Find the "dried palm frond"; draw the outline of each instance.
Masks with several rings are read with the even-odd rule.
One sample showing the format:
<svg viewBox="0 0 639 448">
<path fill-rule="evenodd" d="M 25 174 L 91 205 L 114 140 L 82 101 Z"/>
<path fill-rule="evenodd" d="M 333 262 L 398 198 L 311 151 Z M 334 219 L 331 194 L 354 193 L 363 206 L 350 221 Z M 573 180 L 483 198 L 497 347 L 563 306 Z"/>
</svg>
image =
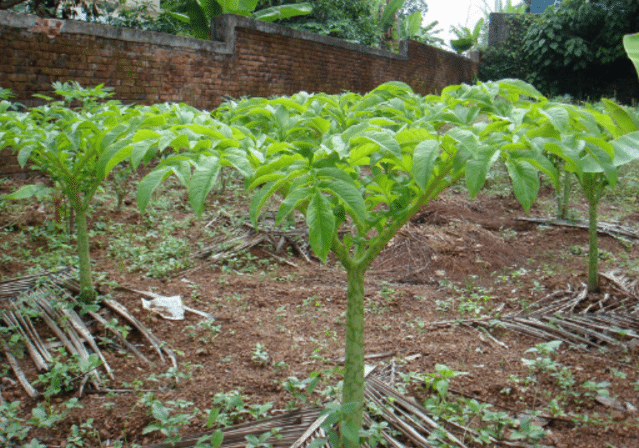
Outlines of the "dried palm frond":
<svg viewBox="0 0 639 448">
<path fill-rule="evenodd" d="M 283 229 L 275 224 L 274 218 L 267 215 L 261 219 L 258 231 L 245 217 L 238 225 L 237 218 L 221 211 L 218 216 L 206 225 L 206 227 L 215 224 L 220 234 L 207 243 L 205 247 L 195 253 L 195 257 L 215 262 L 223 260 L 232 256 L 241 251 L 247 250 L 267 242 L 275 249 L 275 253 L 279 253 L 285 245 L 291 246 L 308 260 L 308 243 L 307 239 L 308 231 L 305 225 L 300 225 L 300 228 L 288 229 Z"/>
<path fill-rule="evenodd" d="M 628 349 L 639 345 L 639 281 L 630 279 L 618 272 L 612 271 L 600 274 L 602 278 L 608 281 L 610 289 L 615 290 L 599 296 L 589 295 L 585 284 L 576 289 L 569 288 L 564 291 L 556 291 L 529 305 L 528 310 L 495 318 L 469 319 L 441 322 L 435 322 L 430 326 L 444 326 L 461 324 L 484 328 L 488 326 L 498 325 L 507 329 L 548 341 L 553 340 L 560 340 L 576 348 L 604 349 L 611 346 Z"/>
<path fill-rule="evenodd" d="M 62 346 L 67 354 L 87 361 L 92 354 L 97 355 L 106 374 L 113 379 L 113 371 L 102 353 L 94 336 L 81 317 L 74 309 L 76 302 L 73 294 L 80 290 L 75 278 L 75 269 L 67 268 L 54 272 L 44 272 L 11 280 L 0 282 L 0 323 L 7 327 L 10 333 L 18 335 L 19 343 L 13 347 L 9 344 L 4 344 L 5 355 L 13 371 L 26 392 L 33 397 L 38 395 L 37 390 L 30 384 L 15 355 L 16 351 L 26 351 L 38 371 L 48 371 L 56 360 L 49 350 L 53 346 Z M 162 347 L 159 341 L 120 304 L 111 299 L 103 299 L 103 304 L 117 313 L 128 324 L 138 329 L 150 342 L 163 359 L 163 353 L 167 354 L 176 366 L 175 356 L 168 347 Z M 88 309 L 87 314 L 112 333 L 119 342 L 147 363 L 151 363 L 140 351 L 127 341 L 117 328 L 107 324 L 107 320 L 99 313 Z M 94 368 L 84 379 L 80 387 L 84 387 L 85 380 L 90 380 L 96 391 L 101 388 L 100 374 Z"/>
<path fill-rule="evenodd" d="M 617 223 L 599 221 L 597 224 L 597 232 L 606 235 L 628 242 L 639 241 L 639 234 L 628 227 L 618 225 Z M 575 222 L 566 220 L 546 218 L 528 217 L 519 217 L 514 220 L 521 221 L 525 221 L 548 226 L 552 225 L 555 226 L 572 227 L 587 230 L 589 229 L 589 222 Z"/>
<path fill-rule="evenodd" d="M 378 434 L 391 446 L 397 448 L 412 446 L 420 448 L 429 448 L 438 443 L 451 447 L 462 448 L 467 447 L 462 440 L 467 434 L 478 435 L 472 428 L 445 421 L 439 424 L 429 411 L 414 400 L 401 394 L 388 382 L 395 378 L 395 366 L 392 362 L 383 369 L 377 369 L 367 366 L 366 373 L 365 400 L 368 411 L 364 416 L 364 428 L 370 428 L 375 423 L 385 423 Z M 259 436 L 270 431 L 278 433 L 264 442 L 276 448 L 304 448 L 319 439 L 324 439 L 322 447 L 334 448 L 329 441 L 323 425 L 326 417 L 319 408 L 308 408 L 284 415 L 255 422 L 246 423 L 222 429 L 223 437 L 222 448 L 236 448 L 245 447 L 247 443 L 247 436 Z M 152 445 L 145 448 L 186 448 L 195 446 L 200 437 L 212 434 L 210 432 L 184 438 L 177 442 Z M 516 447 L 526 445 L 491 438 L 492 444 Z"/>
</svg>

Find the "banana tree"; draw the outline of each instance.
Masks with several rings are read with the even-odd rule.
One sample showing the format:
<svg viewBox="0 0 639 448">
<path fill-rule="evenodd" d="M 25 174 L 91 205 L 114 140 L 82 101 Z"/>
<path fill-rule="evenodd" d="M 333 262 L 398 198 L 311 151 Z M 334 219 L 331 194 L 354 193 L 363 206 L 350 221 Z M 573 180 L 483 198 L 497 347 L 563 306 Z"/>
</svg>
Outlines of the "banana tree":
<svg viewBox="0 0 639 448">
<path fill-rule="evenodd" d="M 210 23 L 213 18 L 219 15 L 228 13 L 250 17 L 267 22 L 310 14 L 313 9 L 311 3 L 305 3 L 289 4 L 270 7 L 254 12 L 257 6 L 258 0 L 187 0 L 187 14 L 171 12 L 170 14 L 177 19 L 191 26 L 191 30 L 194 36 L 200 39 L 210 39 L 211 35 Z"/>
<path fill-rule="evenodd" d="M 460 54 L 472 48 L 477 45 L 483 24 L 485 19 L 481 18 L 476 24 L 472 31 L 468 28 L 464 27 L 451 27 L 453 32 L 457 35 L 457 39 L 451 40 L 450 43 L 454 50 Z"/>
<path fill-rule="evenodd" d="M 280 197 L 276 222 L 281 223 L 296 212 L 305 216 L 311 249 L 324 262 L 331 252 L 346 270 L 347 288 L 345 367 L 342 406 L 344 418 L 340 426 L 341 443 L 358 447 L 363 417 L 364 382 L 364 281 L 366 272 L 390 239 L 426 204 L 455 182 L 464 179 L 473 197 L 482 187 L 489 169 L 499 158 L 504 161 L 513 180 L 515 193 L 525 207 L 530 207 L 539 187 L 537 168 L 553 168 L 535 151 L 500 151 L 500 146 L 510 143 L 505 136 L 510 120 L 497 116 L 503 102 L 517 102 L 521 95 L 542 97 L 534 88 L 520 81 L 508 80 L 477 86 L 456 86 L 445 89 L 441 96 L 424 98 L 414 94 L 407 85 L 400 83 L 384 84 L 363 97 L 352 93 L 340 96 L 300 94 L 292 98 L 256 99 L 227 104 L 217 114 L 243 135 L 237 148 L 245 150 L 247 187 L 252 196 L 249 215 L 257 226 L 261 211 L 270 199 Z M 194 208 L 201 213 L 208 185 L 219 169 L 217 162 L 225 158 L 224 151 L 215 154 L 193 153 L 188 163 L 201 180 L 186 179 L 190 170 L 176 168 L 188 159 L 176 153 L 174 163 L 168 162 L 140 184 L 152 187 L 172 172 L 184 176 Z M 475 120 L 481 114 L 489 120 Z"/>
</svg>

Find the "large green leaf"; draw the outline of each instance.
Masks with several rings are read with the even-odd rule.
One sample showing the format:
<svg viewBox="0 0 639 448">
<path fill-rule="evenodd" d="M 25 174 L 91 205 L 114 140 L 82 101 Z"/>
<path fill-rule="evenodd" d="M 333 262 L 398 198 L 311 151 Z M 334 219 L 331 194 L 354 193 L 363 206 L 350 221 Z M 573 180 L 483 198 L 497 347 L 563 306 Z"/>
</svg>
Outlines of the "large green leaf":
<svg viewBox="0 0 639 448">
<path fill-rule="evenodd" d="M 366 220 L 366 209 L 363 196 L 353 184 L 339 179 L 333 179 L 335 180 L 320 182 L 320 188 L 331 193 L 340 199 L 348 210 L 350 215 L 356 223 L 364 223 Z"/>
<path fill-rule="evenodd" d="M 112 144 L 102 154 L 98 161 L 96 173 L 100 179 L 105 179 L 114 167 L 124 160 L 130 157 L 132 150 L 132 146 L 128 140 L 122 140 Z"/>
<path fill-rule="evenodd" d="M 201 156 L 198 160 L 189 185 L 189 200 L 192 207 L 198 217 L 200 217 L 203 211 L 204 203 L 208 194 L 214 186 L 221 168 L 219 158 L 215 156 Z"/>
<path fill-rule="evenodd" d="M 272 22 L 279 19 L 283 19 L 305 15 L 311 14 L 313 10 L 312 3 L 299 3 L 297 4 L 291 4 L 275 6 L 258 11 L 253 14 L 253 18 L 268 22 Z"/>
<path fill-rule="evenodd" d="M 497 82 L 500 88 L 500 93 L 512 102 L 517 102 L 520 95 L 524 95 L 536 100 L 542 101 L 546 99 L 539 91 L 530 84 L 518 79 L 503 79 Z"/>
<path fill-rule="evenodd" d="M 639 33 L 635 34 L 625 35 L 623 39 L 623 44 L 628 56 L 631 60 L 635 66 L 636 70 L 639 76 Z"/>
<path fill-rule="evenodd" d="M 471 197 L 475 197 L 484 184 L 489 171 L 494 162 L 499 158 L 499 151 L 493 151 L 492 148 L 482 150 L 478 156 L 467 161 L 465 176 L 466 185 L 469 190 Z"/>
<path fill-rule="evenodd" d="M 602 97 L 602 101 L 607 111 L 611 118 L 615 120 L 619 127 L 625 132 L 631 132 L 635 131 L 639 129 L 639 127 L 634 121 L 628 113 L 627 110 L 610 100 L 603 98 Z"/>
<path fill-rule="evenodd" d="M 310 195 L 313 190 L 309 187 L 302 187 L 290 191 L 290 192 L 282 202 L 278 211 L 275 221 L 276 225 L 280 225 L 287 216 L 304 202 L 310 200 Z"/>
<path fill-rule="evenodd" d="M 189 17 L 189 22 L 193 35 L 197 38 L 206 40 L 210 40 L 210 27 L 209 23 L 212 16 L 207 16 L 203 8 L 197 0 L 186 0 L 186 6 L 187 14 Z"/>
<path fill-rule="evenodd" d="M 328 198 L 317 189 L 311 199 L 307 208 L 306 220 L 309 231 L 309 242 L 314 253 L 324 262 L 325 262 L 332 245 L 335 228 L 335 218 L 331 204 Z"/>
<path fill-rule="evenodd" d="M 429 181 L 436 163 L 437 157 L 439 154 L 439 142 L 436 140 L 426 140 L 419 143 L 414 149 L 412 173 L 414 179 L 419 188 L 424 192 Z"/>
<path fill-rule="evenodd" d="M 404 6 L 405 0 L 390 0 L 384 8 L 380 21 L 381 29 L 385 30 L 390 27 L 395 19 L 396 13 Z"/>
<path fill-rule="evenodd" d="M 514 159 L 507 159 L 506 164 L 509 175 L 512 181 L 513 189 L 515 195 L 526 211 L 528 212 L 538 193 L 539 187 L 539 179 L 537 171 L 530 163 Z"/>
<path fill-rule="evenodd" d="M 369 143 L 376 145 L 380 149 L 385 152 L 388 152 L 394 155 L 398 158 L 401 158 L 401 148 L 398 142 L 390 132 L 372 131 L 368 131 L 350 140 L 350 144 L 353 146 Z"/>
<path fill-rule="evenodd" d="M 165 166 L 152 171 L 139 182 L 136 199 L 141 212 L 144 213 L 152 194 L 162 181 L 169 177 L 173 173 L 173 168 L 170 166 Z"/>
<path fill-rule="evenodd" d="M 621 166 L 639 158 L 639 131 L 636 131 L 622 136 L 610 142 L 611 143 L 615 151 L 613 164 L 616 166 Z"/>
<path fill-rule="evenodd" d="M 47 187 L 43 185 L 39 184 L 40 185 L 25 185 L 21 187 L 17 190 L 10 194 L 4 195 L 2 197 L 3 199 L 12 200 L 18 200 L 30 198 L 34 196 L 38 198 L 41 198 L 50 194 L 51 188 Z"/>
<path fill-rule="evenodd" d="M 557 131 L 562 132 L 566 131 L 569 124 L 569 116 L 568 111 L 564 108 L 560 106 L 556 106 L 546 109 L 540 108 L 538 111 L 546 117 Z"/>
</svg>

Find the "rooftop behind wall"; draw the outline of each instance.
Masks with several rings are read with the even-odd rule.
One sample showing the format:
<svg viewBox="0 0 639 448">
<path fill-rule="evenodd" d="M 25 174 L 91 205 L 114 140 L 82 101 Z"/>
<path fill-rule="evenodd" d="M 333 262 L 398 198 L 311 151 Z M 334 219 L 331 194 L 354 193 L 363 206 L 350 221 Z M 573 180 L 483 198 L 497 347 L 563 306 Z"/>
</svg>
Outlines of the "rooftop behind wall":
<svg viewBox="0 0 639 448">
<path fill-rule="evenodd" d="M 31 96 L 35 93 L 51 95 L 51 82 L 76 80 L 83 86 L 102 84 L 115 88 L 115 97 L 125 102 L 150 103 L 169 101 L 183 102 L 202 109 L 214 109 L 227 97 L 291 94 L 299 91 L 337 93 L 344 91 L 366 92 L 387 81 L 396 80 L 407 82 L 418 94 L 436 93 L 448 85 L 472 82 L 476 65 L 467 58 L 414 41 L 401 41 L 398 53 L 386 51 L 349 43 L 342 40 L 294 30 L 281 26 L 233 15 L 218 16 L 214 21 L 215 39 L 208 41 L 157 33 L 68 20 L 43 19 L 35 16 L 0 11 L 0 87 L 11 89 L 19 101 L 27 105 L 37 104 Z"/>
</svg>

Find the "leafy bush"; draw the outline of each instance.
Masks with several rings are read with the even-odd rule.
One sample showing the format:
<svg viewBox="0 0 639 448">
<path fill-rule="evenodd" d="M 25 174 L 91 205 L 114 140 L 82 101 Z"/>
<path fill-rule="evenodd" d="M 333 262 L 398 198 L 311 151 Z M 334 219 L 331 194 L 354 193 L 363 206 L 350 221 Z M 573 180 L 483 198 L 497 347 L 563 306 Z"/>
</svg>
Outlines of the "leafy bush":
<svg viewBox="0 0 639 448">
<path fill-rule="evenodd" d="M 588 2 L 584 0 L 564 0 L 557 9 L 549 9 L 530 25 L 524 37 L 521 48 L 523 58 L 527 61 L 529 71 L 524 79 L 550 95 L 570 94 L 577 98 L 599 97 L 605 93 L 609 95 L 615 93 L 606 91 L 608 86 L 616 80 L 623 77 L 633 78 L 632 65 L 625 55 L 622 43 L 623 35 L 639 31 L 639 3 L 634 0 L 603 0 Z M 619 98 L 628 102 L 627 97 Z"/>
<path fill-rule="evenodd" d="M 293 28 L 344 39 L 367 45 L 374 46 L 380 42 L 380 30 L 377 15 L 373 13 L 371 5 L 367 0 L 311 0 L 310 2 L 313 6 L 313 11 L 310 15 L 287 20 L 284 24 Z"/>
<path fill-rule="evenodd" d="M 522 50 L 522 42 L 529 28 L 533 23 L 537 16 L 530 14 L 514 14 L 505 18 L 509 31 L 506 41 L 496 46 L 487 48 L 480 53 L 481 63 L 478 73 L 478 79 L 482 81 L 497 80 L 505 78 L 510 78 L 525 79 L 529 69 L 529 65 L 524 56 Z"/>
</svg>

